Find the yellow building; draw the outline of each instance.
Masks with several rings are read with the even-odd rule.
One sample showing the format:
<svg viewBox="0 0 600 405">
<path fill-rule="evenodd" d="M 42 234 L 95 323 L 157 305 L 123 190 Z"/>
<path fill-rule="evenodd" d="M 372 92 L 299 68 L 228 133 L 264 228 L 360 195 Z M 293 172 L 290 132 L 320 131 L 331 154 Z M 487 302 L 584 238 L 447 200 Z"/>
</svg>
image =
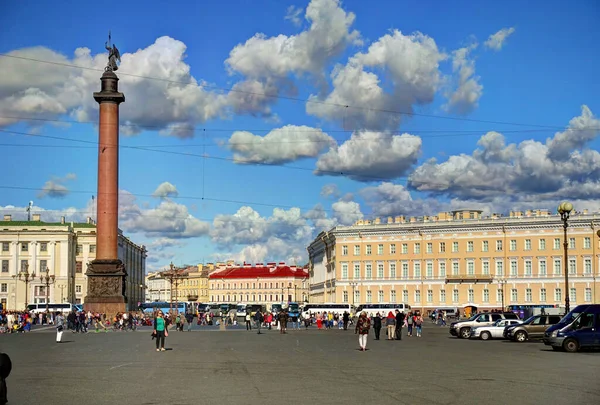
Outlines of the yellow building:
<svg viewBox="0 0 600 405">
<path fill-rule="evenodd" d="M 474 306 L 480 309 L 499 309 L 508 305 L 548 304 L 564 306 L 565 294 L 563 224 L 558 215 L 551 215 L 547 209 L 512 213 L 507 217 L 497 214 L 485 217 L 478 210 L 461 210 L 430 217 L 389 217 L 386 222 L 378 218 L 373 221 L 358 221 L 354 226 L 338 227 L 322 233 L 309 245 L 310 302 L 345 302 L 357 304 L 384 302 L 403 302 L 426 312 L 438 307 L 463 307 Z M 583 303 L 596 303 L 600 301 L 597 279 L 599 275 L 597 254 L 600 213 L 590 214 L 586 212 L 571 214 L 568 231 L 569 245 L 568 254 L 569 290 L 571 306 Z"/>
<path fill-rule="evenodd" d="M 194 302 L 203 303 L 207 303 L 209 294 L 208 277 L 209 271 L 207 267 L 201 264 L 197 266 L 191 266 L 184 269 L 187 271 L 187 276 L 179 282 L 177 293 L 178 301 Z"/>
</svg>

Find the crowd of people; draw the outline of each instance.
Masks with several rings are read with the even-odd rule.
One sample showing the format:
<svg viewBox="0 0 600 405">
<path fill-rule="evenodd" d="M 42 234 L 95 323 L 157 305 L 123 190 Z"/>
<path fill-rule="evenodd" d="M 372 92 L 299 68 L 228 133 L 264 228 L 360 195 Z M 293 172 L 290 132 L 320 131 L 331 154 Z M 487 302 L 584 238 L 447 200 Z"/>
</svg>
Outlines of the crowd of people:
<svg viewBox="0 0 600 405">
<path fill-rule="evenodd" d="M 402 340 L 402 328 L 407 327 L 407 336 L 411 336 L 422 337 L 422 332 L 423 318 L 421 314 L 409 312 L 406 316 L 403 312 L 396 310 L 394 314 L 391 310 L 387 315 L 383 314 L 377 313 L 372 317 L 368 317 L 366 312 L 363 311 L 359 316 L 355 328 L 355 333 L 359 335 L 359 345 L 361 351 L 366 351 L 367 339 L 369 332 L 372 326 L 376 340 L 380 340 L 380 335 L 383 324 L 386 326 L 386 340 Z"/>
</svg>

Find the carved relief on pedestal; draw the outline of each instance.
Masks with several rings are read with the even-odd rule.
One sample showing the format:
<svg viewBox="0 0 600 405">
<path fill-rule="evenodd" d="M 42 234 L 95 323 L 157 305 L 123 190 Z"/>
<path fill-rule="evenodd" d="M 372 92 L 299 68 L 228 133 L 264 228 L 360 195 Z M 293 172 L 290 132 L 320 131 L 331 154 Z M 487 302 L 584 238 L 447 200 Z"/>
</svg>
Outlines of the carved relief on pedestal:
<svg viewBox="0 0 600 405">
<path fill-rule="evenodd" d="M 121 277 L 94 277 L 89 279 L 89 285 L 88 294 L 91 296 L 101 297 L 104 296 L 116 296 L 121 295 Z"/>
</svg>

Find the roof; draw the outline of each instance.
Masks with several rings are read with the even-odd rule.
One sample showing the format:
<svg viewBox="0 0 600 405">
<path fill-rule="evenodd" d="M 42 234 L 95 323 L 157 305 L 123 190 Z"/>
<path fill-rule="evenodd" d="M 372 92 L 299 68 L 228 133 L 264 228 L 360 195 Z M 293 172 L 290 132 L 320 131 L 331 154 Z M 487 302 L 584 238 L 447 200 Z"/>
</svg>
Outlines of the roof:
<svg viewBox="0 0 600 405">
<path fill-rule="evenodd" d="M 12 226 L 17 227 L 37 227 L 48 226 L 46 227 L 55 226 L 69 226 L 72 224 L 69 222 L 65 222 L 64 224 L 59 222 L 53 222 L 31 221 L 0 221 L 0 227 Z M 95 224 L 83 223 L 73 223 L 73 227 L 82 228 L 95 228 L 96 226 Z"/>
<path fill-rule="evenodd" d="M 279 278 L 284 277 L 307 278 L 309 274 L 307 270 L 300 267 L 284 265 L 280 264 L 276 266 L 274 265 L 264 265 L 258 264 L 253 266 L 248 264 L 244 266 L 233 266 L 225 267 L 214 272 L 209 275 L 209 279 L 228 279 L 251 278 Z"/>
</svg>

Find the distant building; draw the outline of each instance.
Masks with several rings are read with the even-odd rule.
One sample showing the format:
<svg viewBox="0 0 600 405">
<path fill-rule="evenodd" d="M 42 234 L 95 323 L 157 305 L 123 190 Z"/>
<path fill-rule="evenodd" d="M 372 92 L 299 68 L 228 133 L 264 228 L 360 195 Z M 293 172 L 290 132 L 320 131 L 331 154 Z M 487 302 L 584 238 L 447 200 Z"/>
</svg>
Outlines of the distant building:
<svg viewBox="0 0 600 405">
<path fill-rule="evenodd" d="M 564 305 L 565 294 L 569 294 L 572 307 L 580 303 L 600 303 L 597 229 L 600 224 L 600 214 L 591 214 L 586 211 L 572 214 L 568 230 L 568 263 L 564 264 L 563 237 L 563 224 L 558 215 L 553 215 L 547 210 L 514 211 L 507 217 L 497 214 L 485 218 L 479 210 L 459 210 L 434 216 L 414 217 L 402 217 L 359 221 L 352 226 L 341 226 L 322 233 L 308 246 L 311 302 L 344 302 L 358 304 L 385 302 L 401 302 L 426 311 L 441 307 L 461 307 L 473 306 L 479 309 L 499 309 L 503 306 L 541 304 Z M 569 271 L 569 284 L 565 292 L 564 271 Z"/>
<path fill-rule="evenodd" d="M 82 304 L 87 292 L 87 264 L 95 258 L 96 244 L 96 226 L 91 219 L 84 223 L 67 222 L 63 216 L 60 222 L 53 223 L 43 222 L 39 214 L 34 214 L 31 221 L 13 221 L 11 215 L 5 215 L 0 224 L 0 259 L 2 267 L 0 273 L 0 300 L 6 309 L 23 309 L 27 298 L 27 303 L 46 303 L 46 287 L 40 279 L 40 275 L 55 276 L 55 282 L 49 286 L 48 299 L 51 303 L 68 302 Z M 137 309 L 137 303 L 145 301 L 144 290 L 145 260 L 147 252 L 144 246 L 140 246 L 130 241 L 119 229 L 118 248 L 118 257 L 124 262 L 128 275 L 126 281 L 126 294 L 129 309 Z M 18 279 L 17 275 L 26 270 L 35 276 L 28 284 L 26 294 L 25 282 Z"/>
<path fill-rule="evenodd" d="M 175 282 L 172 286 L 168 279 L 163 277 L 162 271 L 151 272 L 146 275 L 146 285 L 147 289 L 146 302 L 158 302 L 156 301 L 170 302 L 171 298 L 180 302 L 190 302 L 207 303 L 209 298 L 209 289 L 208 278 L 209 272 L 215 268 L 215 264 L 209 263 L 205 265 L 203 263 L 196 266 L 187 266 L 179 269 L 185 269 L 187 276 L 179 280 L 176 294 L 175 289 Z"/>
<path fill-rule="evenodd" d="M 308 297 L 308 271 L 301 267 L 287 265 L 283 262 L 262 264 L 264 263 L 236 265 L 231 262 L 218 267 L 209 274 L 210 302 L 223 303 L 259 303 L 263 304 L 278 302 L 305 302 Z"/>
</svg>

